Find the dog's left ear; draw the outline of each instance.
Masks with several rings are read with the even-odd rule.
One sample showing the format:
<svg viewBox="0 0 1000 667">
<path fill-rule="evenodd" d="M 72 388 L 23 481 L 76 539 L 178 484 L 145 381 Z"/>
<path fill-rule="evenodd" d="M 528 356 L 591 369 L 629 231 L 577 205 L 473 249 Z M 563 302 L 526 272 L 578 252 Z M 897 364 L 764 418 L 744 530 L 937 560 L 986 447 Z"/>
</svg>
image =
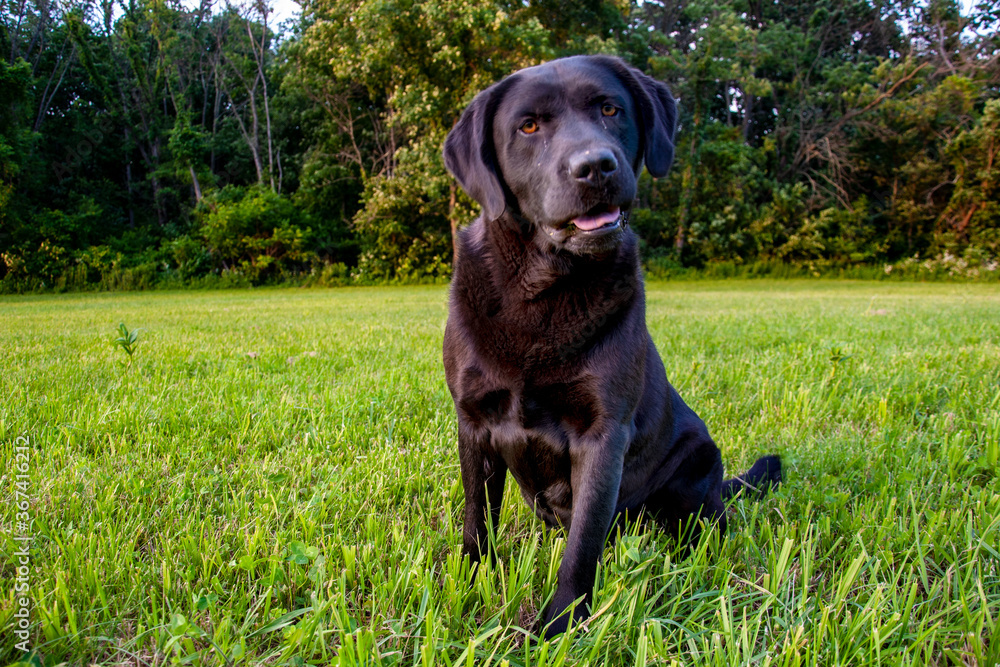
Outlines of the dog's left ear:
<svg viewBox="0 0 1000 667">
<path fill-rule="evenodd" d="M 506 80 L 488 88 L 475 97 L 446 138 L 443 151 L 446 168 L 453 174 L 467 194 L 480 204 L 487 220 L 497 219 L 506 207 L 505 194 L 494 156 L 492 117 L 507 86 Z"/>
<path fill-rule="evenodd" d="M 674 155 L 674 141 L 677 123 L 677 105 L 668 88 L 665 84 L 646 75 L 617 58 L 607 58 L 608 65 L 614 70 L 629 89 L 637 108 L 642 135 L 643 157 L 647 169 L 652 176 L 658 178 L 666 175 L 673 161 Z"/>
</svg>

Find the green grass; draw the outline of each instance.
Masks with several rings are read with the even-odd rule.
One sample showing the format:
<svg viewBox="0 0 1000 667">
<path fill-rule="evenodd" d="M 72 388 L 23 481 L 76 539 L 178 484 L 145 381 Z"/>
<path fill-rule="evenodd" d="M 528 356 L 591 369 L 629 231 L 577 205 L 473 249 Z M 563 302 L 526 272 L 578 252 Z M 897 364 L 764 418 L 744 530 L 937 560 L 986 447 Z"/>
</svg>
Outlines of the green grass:
<svg viewBox="0 0 1000 667">
<path fill-rule="evenodd" d="M 14 606 L 14 438 L 29 436 L 34 544 L 30 584 L 32 645 L 46 664 L 500 665 L 797 664 L 996 664 L 1000 659 L 1000 295 L 996 286 L 754 281 L 649 285 L 648 322 L 672 382 L 712 429 L 730 472 L 742 470 L 761 453 L 778 452 L 785 459 L 787 483 L 764 503 L 735 503 L 727 537 L 705 536 L 688 555 L 655 529 L 636 527 L 605 552 L 591 621 L 551 643 L 530 642 L 538 611 L 553 591 L 564 536 L 542 529 L 509 483 L 498 533 L 500 561 L 471 581 L 460 555 L 461 499 L 454 412 L 439 362 L 447 289 L 433 287 L 0 297 L 0 434 L 4 468 L 0 662 L 17 660 L 10 628 Z M 131 357 L 115 344 L 121 322 L 140 332 Z"/>
</svg>

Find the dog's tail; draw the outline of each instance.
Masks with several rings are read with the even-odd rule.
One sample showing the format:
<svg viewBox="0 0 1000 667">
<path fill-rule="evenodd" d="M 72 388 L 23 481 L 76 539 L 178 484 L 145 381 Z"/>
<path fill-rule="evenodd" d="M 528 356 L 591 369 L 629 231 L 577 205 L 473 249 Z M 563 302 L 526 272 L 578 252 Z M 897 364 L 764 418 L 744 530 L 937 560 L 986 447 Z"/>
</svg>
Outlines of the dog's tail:
<svg viewBox="0 0 1000 667">
<path fill-rule="evenodd" d="M 771 489 L 778 486 L 781 481 L 781 462 L 778 455 L 770 455 L 758 459 L 750 469 L 742 475 L 724 481 L 722 487 L 722 498 L 724 502 L 734 497 L 742 490 L 746 497 L 761 498 Z"/>
</svg>

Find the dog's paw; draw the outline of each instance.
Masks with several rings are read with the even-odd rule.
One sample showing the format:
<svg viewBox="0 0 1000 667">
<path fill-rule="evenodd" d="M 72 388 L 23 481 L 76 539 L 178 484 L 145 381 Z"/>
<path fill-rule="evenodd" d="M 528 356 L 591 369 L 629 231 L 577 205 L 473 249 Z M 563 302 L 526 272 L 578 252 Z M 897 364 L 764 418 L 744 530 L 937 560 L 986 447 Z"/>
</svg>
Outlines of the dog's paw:
<svg viewBox="0 0 1000 667">
<path fill-rule="evenodd" d="M 561 612 L 556 604 L 550 605 L 543 615 L 542 639 L 550 640 L 563 633 L 568 629 L 571 621 L 575 625 L 589 618 L 590 612 L 585 602 L 581 600 L 574 606 L 562 606 Z"/>
</svg>

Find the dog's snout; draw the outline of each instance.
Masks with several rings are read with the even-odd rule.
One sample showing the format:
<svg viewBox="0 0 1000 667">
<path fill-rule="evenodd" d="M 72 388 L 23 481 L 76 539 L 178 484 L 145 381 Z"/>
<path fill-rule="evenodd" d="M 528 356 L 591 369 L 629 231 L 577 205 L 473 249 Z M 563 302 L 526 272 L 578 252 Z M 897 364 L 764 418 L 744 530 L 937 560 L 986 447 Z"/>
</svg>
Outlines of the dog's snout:
<svg viewBox="0 0 1000 667">
<path fill-rule="evenodd" d="M 611 150 L 606 148 L 580 151 L 572 155 L 569 160 L 569 169 L 571 176 L 577 180 L 593 184 L 603 181 L 612 175 L 618 169 L 618 161 Z"/>
</svg>

